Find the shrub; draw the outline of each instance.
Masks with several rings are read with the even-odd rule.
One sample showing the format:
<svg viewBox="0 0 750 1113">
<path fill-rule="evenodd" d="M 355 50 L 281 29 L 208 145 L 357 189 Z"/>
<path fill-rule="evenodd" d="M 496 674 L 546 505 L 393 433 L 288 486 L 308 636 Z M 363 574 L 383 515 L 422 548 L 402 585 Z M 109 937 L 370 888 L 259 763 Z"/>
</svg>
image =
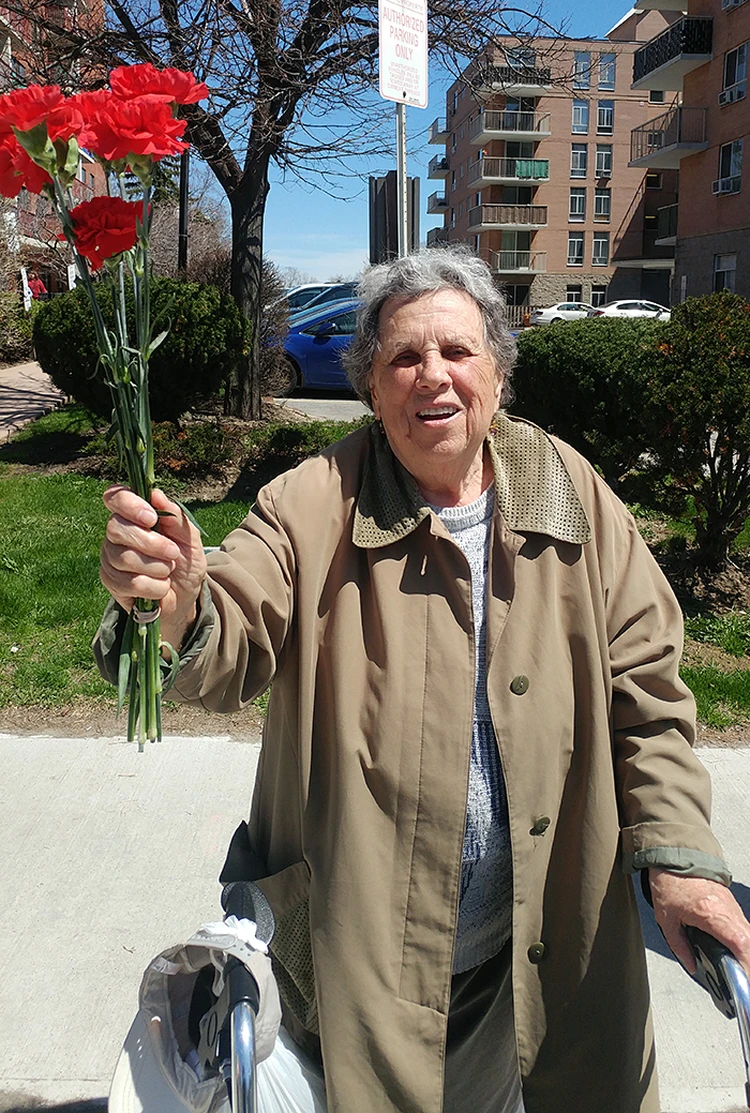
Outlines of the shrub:
<svg viewBox="0 0 750 1113">
<path fill-rule="evenodd" d="M 642 397 L 642 351 L 648 347 L 656 325 L 650 320 L 602 318 L 537 327 L 519 336 L 518 361 L 514 375 L 516 399 L 512 410 L 559 436 L 577 449 L 595 465 L 614 488 L 624 476 L 638 462 L 644 451 L 644 431 Z"/>
<path fill-rule="evenodd" d="M 152 415 L 156 421 L 174 420 L 199 401 L 213 396 L 247 353 L 249 327 L 233 300 L 212 286 L 159 277 L 152 281 L 152 314 L 157 329 L 170 328 L 167 337 L 150 359 L 150 387 Z M 34 323 L 33 339 L 39 361 L 56 386 L 98 415 L 109 416 L 112 408 L 109 393 L 97 368 L 98 359 L 92 313 L 86 292 L 81 288 L 59 296 L 42 305 Z M 110 300 L 105 296 L 100 299 L 105 317 L 112 312 Z M 132 286 L 128 292 L 128 313 L 133 314 Z"/>
<path fill-rule="evenodd" d="M 726 291 L 699 298 L 690 298 L 672 311 L 671 323 L 659 325 L 652 338 L 647 360 L 642 407 L 649 433 L 649 451 L 664 470 L 670 472 L 674 483 L 694 499 L 698 568 L 706 570 L 720 569 L 726 564 L 733 541 L 738 537 L 750 512 L 750 301 Z"/>
<path fill-rule="evenodd" d="M 41 303 L 33 301 L 29 312 L 25 312 L 20 304 L 18 296 L 13 293 L 0 293 L 0 362 L 7 364 L 24 362 L 33 359 L 32 327 L 34 318 L 41 307 Z"/>
</svg>

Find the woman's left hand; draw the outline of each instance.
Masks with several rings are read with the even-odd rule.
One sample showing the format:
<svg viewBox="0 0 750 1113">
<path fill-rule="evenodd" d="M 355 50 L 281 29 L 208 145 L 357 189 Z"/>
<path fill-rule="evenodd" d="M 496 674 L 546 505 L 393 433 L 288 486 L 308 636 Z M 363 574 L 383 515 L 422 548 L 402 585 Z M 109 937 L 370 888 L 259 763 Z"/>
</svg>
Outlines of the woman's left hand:
<svg viewBox="0 0 750 1113">
<path fill-rule="evenodd" d="M 705 879 L 680 875 L 656 868 L 649 868 L 649 877 L 655 915 L 658 923 L 670 948 L 689 973 L 695 973 L 696 963 L 684 929 L 684 925 L 694 926 L 713 936 L 726 946 L 740 962 L 750 976 L 750 925 L 730 890 L 719 883 Z"/>
</svg>

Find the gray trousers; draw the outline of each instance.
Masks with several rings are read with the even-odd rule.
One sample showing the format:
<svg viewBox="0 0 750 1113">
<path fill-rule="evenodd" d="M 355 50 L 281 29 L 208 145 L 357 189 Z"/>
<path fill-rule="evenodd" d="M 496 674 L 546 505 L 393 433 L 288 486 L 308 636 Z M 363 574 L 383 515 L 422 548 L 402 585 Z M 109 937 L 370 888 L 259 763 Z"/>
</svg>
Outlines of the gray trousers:
<svg viewBox="0 0 750 1113">
<path fill-rule="evenodd" d="M 496 956 L 470 970 L 453 977 L 448 1027 L 444 1089 L 444 1113 L 524 1113 L 515 1045 L 511 976 L 511 944 L 509 941 Z"/>
</svg>

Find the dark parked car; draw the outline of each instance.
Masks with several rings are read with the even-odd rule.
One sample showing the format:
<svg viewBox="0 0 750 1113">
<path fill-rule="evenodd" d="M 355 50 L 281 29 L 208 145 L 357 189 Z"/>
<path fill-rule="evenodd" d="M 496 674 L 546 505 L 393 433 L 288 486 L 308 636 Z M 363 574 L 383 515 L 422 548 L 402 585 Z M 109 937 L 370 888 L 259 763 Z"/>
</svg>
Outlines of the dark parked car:
<svg viewBox="0 0 750 1113">
<path fill-rule="evenodd" d="M 312 311 L 303 314 L 291 322 L 289 332 L 284 345 L 290 369 L 289 388 L 304 387 L 315 389 L 351 389 L 341 361 L 341 354 L 350 344 L 354 333 L 358 303 L 356 298 L 322 307 L 317 313 Z"/>
</svg>

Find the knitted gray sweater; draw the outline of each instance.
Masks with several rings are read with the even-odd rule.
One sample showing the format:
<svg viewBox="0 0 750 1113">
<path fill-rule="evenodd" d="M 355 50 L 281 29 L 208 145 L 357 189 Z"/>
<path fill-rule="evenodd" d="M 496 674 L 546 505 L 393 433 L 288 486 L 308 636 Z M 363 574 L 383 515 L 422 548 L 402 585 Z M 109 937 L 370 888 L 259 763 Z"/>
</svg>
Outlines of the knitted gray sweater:
<svg viewBox="0 0 750 1113">
<path fill-rule="evenodd" d="M 486 633 L 485 606 L 491 525 L 495 494 L 494 484 L 471 504 L 459 507 L 432 507 L 467 558 L 470 567 L 476 648 L 476 679 L 474 712 L 458 924 L 454 955 L 453 972 L 459 973 L 474 967 L 497 953 L 510 936 L 512 911 L 512 866 L 506 791 L 488 702 L 486 680 Z"/>
</svg>

